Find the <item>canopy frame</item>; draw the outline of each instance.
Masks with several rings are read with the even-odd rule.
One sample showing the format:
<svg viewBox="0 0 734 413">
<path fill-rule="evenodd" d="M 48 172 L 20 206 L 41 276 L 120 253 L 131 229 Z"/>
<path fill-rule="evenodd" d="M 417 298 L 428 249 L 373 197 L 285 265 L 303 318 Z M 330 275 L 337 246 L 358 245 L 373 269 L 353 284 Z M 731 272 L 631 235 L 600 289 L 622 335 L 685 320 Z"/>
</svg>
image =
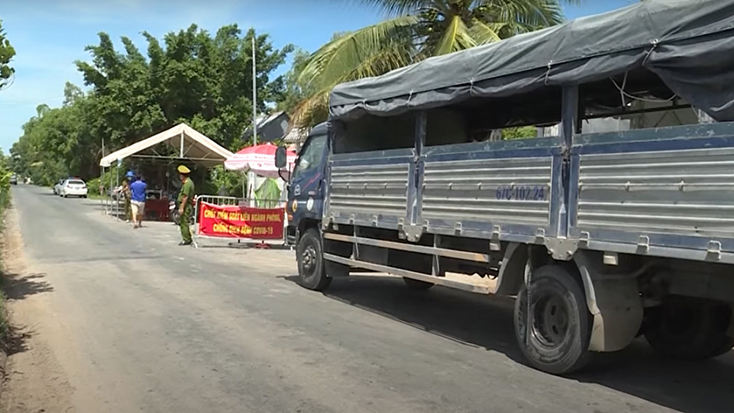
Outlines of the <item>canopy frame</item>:
<svg viewBox="0 0 734 413">
<path fill-rule="evenodd" d="M 208 167 L 219 165 L 232 156 L 232 152 L 224 148 L 209 138 L 184 123 L 180 124 L 114 152 L 102 158 L 98 164 L 102 167 L 110 167 L 117 161 L 130 157 L 153 158 L 176 160 L 187 160 Z M 161 143 L 166 143 L 177 151 L 177 156 L 160 155 L 154 148 Z M 142 154 L 140 153 L 149 150 L 155 155 Z"/>
</svg>

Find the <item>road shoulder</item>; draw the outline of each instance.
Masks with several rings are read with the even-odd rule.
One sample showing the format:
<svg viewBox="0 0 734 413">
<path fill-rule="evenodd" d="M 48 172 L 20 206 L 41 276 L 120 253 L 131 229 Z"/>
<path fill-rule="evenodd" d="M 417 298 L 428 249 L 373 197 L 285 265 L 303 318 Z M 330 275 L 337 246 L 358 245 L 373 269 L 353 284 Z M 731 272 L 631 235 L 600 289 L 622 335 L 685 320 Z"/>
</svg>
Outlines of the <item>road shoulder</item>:
<svg viewBox="0 0 734 413">
<path fill-rule="evenodd" d="M 18 213 L 15 208 L 10 208 L 5 215 L 5 230 L 2 235 L 3 283 L 7 300 L 6 305 L 10 323 L 8 338 L 4 346 L 7 356 L 0 402 L 0 411 L 8 413 L 23 412 L 69 412 L 74 411 L 70 400 L 74 390 L 48 343 L 52 338 L 52 330 L 45 328 L 47 321 L 52 315 L 49 311 L 49 301 L 53 290 L 50 284 L 44 280 L 45 274 L 34 274 L 27 271 L 23 248 L 23 241 L 20 230 Z"/>
</svg>

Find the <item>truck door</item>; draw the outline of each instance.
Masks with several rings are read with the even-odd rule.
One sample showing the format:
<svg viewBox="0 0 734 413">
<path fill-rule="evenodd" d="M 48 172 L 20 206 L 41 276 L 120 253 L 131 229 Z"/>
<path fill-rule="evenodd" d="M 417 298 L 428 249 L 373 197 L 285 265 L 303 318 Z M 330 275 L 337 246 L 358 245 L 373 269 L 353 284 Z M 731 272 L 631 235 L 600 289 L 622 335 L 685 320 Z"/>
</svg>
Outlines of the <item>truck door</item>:
<svg viewBox="0 0 734 413">
<path fill-rule="evenodd" d="M 288 207 L 293 215 L 293 224 L 297 226 L 302 219 L 321 220 L 324 191 L 322 183 L 325 169 L 325 160 L 327 148 L 327 134 L 312 135 L 306 142 L 304 147 L 301 151 L 291 178 L 290 197 Z"/>
</svg>

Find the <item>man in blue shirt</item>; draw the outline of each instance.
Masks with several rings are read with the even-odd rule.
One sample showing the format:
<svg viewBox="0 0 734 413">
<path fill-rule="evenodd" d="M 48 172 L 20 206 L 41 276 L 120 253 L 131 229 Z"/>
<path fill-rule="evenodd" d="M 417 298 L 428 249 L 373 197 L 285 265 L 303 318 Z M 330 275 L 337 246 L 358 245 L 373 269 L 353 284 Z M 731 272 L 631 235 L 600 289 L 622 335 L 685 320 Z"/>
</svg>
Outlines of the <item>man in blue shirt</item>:
<svg viewBox="0 0 734 413">
<path fill-rule="evenodd" d="M 133 228 L 140 228 L 142 225 L 142 220 L 143 218 L 145 205 L 147 184 L 143 181 L 141 176 L 137 175 L 134 182 L 130 185 Z"/>
</svg>

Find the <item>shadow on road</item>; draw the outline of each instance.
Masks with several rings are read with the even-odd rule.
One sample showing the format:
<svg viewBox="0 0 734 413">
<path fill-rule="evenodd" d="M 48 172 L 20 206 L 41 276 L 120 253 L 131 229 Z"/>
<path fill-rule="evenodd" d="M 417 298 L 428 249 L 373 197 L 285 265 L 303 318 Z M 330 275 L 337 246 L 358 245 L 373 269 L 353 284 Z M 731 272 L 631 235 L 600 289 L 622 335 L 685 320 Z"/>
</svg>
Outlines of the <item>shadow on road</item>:
<svg viewBox="0 0 734 413">
<path fill-rule="evenodd" d="M 261 249 L 266 250 L 291 250 L 291 246 L 280 243 L 261 242 L 255 241 L 246 241 L 244 242 L 229 242 L 228 244 L 220 246 L 225 248 L 250 250 L 252 249 L 257 250 Z"/>
<path fill-rule="evenodd" d="M 573 377 L 582 382 L 595 383 L 683 412 L 734 412 L 734 357 L 733 353 L 708 361 L 691 363 L 667 360 L 656 355 L 644 340 L 638 340 L 625 350 L 617 353 L 600 354 L 591 369 Z"/>
<path fill-rule="evenodd" d="M 53 291 L 53 287 L 47 282 L 43 280 L 47 274 L 37 273 L 39 274 L 30 274 L 25 276 L 21 276 L 10 274 L 3 276 L 3 289 L 8 300 L 20 300 L 32 295 Z"/>
<path fill-rule="evenodd" d="M 30 328 L 14 326 L 7 326 L 7 330 L 5 336 L 1 342 L 0 340 L 0 346 L 7 356 L 10 356 L 27 351 L 29 348 L 27 343 L 34 333 Z"/>
<path fill-rule="evenodd" d="M 13 274 L 4 274 L 2 277 L 2 288 L 7 300 L 21 300 L 33 295 L 53 291 L 53 287 L 47 282 L 43 280 L 46 274 L 32 274 L 24 276 L 20 276 Z M 13 325 L 6 325 L 7 330 L 3 339 L 0 344 L 3 350 L 8 356 L 28 350 L 27 342 L 34 332 L 28 327 Z"/>
<path fill-rule="evenodd" d="M 365 276 L 353 275 L 347 278 L 335 280 L 324 295 L 333 299 L 460 343 L 503 353 L 515 361 L 522 362 L 522 357 L 514 336 L 512 316 L 514 300 L 510 298 L 486 296 L 439 287 L 423 292 L 409 291 L 399 278 L 373 275 Z M 584 383 L 593 383 L 638 397 L 663 406 L 684 412 L 730 412 L 734 410 L 734 352 L 714 360 L 698 363 L 688 363 L 666 360 L 656 356 L 644 341 L 638 340 L 622 352 L 596 355 L 595 360 L 584 373 L 568 378 Z M 296 283 L 297 276 L 284 278 Z"/>
</svg>

